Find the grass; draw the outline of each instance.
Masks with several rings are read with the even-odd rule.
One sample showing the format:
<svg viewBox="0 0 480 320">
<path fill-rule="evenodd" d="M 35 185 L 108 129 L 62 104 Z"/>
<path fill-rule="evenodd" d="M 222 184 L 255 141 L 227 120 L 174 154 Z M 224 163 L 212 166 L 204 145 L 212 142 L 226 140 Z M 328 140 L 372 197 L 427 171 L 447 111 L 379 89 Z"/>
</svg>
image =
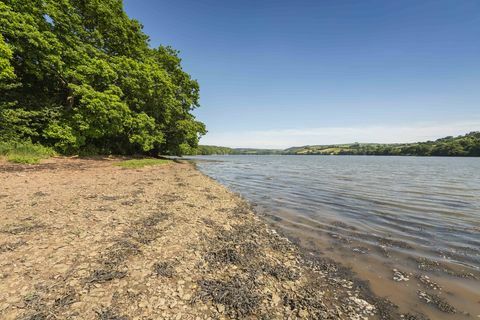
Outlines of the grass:
<svg viewBox="0 0 480 320">
<path fill-rule="evenodd" d="M 146 166 L 159 165 L 165 164 L 170 162 L 170 160 L 160 159 L 148 158 L 144 158 L 146 159 L 136 159 L 128 160 L 117 163 L 115 164 L 118 166 L 125 168 L 133 169 L 136 168 L 142 168 Z"/>
<path fill-rule="evenodd" d="M 54 150 L 48 147 L 43 146 L 39 144 L 35 144 L 29 141 L 22 142 L 0 142 L 0 156 L 6 157 L 7 161 L 14 163 L 25 164 L 37 164 L 40 160 L 48 158 L 56 154 Z"/>
</svg>

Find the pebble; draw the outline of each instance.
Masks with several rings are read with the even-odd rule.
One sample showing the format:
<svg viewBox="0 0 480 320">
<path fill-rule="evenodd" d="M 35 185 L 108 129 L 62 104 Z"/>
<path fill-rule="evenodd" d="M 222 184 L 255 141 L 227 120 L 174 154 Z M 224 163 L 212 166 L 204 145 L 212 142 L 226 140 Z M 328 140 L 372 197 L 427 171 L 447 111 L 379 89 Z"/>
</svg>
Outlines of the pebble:
<svg viewBox="0 0 480 320">
<path fill-rule="evenodd" d="M 394 274 L 393 276 L 393 280 L 399 282 L 406 281 L 404 282 L 409 281 L 409 279 L 408 275 L 396 269 L 393 269 Z"/>
<path fill-rule="evenodd" d="M 279 296 L 276 294 L 272 294 L 272 301 L 273 305 L 277 305 L 279 304 L 281 300 L 280 296 Z"/>
<path fill-rule="evenodd" d="M 309 314 L 308 311 L 304 310 L 302 310 L 299 312 L 299 316 L 302 318 L 308 318 Z"/>
<path fill-rule="evenodd" d="M 224 313 L 225 311 L 225 306 L 221 304 L 217 304 L 217 309 L 219 313 Z"/>
</svg>

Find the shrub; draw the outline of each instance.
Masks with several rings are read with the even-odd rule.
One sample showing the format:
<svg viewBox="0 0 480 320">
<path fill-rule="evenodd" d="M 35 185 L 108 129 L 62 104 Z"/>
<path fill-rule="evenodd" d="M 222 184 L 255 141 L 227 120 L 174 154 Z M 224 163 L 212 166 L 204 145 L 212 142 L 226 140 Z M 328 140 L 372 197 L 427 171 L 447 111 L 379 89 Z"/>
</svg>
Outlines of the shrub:
<svg viewBox="0 0 480 320">
<path fill-rule="evenodd" d="M 48 147 L 43 146 L 39 144 L 35 144 L 30 141 L 24 141 L 20 142 L 0 142 L 0 156 L 4 156 L 10 162 L 16 163 L 31 164 L 37 163 L 41 160 L 55 155 L 55 151 Z"/>
</svg>

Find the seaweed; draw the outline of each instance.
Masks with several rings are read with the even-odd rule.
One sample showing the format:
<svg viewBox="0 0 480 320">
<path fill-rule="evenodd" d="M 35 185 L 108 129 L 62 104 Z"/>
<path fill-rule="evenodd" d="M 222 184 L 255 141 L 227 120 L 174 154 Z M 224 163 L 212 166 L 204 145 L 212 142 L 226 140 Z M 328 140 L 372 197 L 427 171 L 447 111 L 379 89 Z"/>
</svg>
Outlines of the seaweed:
<svg viewBox="0 0 480 320">
<path fill-rule="evenodd" d="M 431 280 L 429 276 L 425 275 L 417 274 L 415 274 L 415 278 L 426 288 L 434 290 L 441 290 L 441 286 L 432 280 Z"/>
<path fill-rule="evenodd" d="M 148 244 L 156 240 L 159 236 L 159 230 L 154 228 L 161 222 L 168 218 L 168 214 L 162 212 L 154 213 L 144 218 L 139 221 L 130 229 L 126 235 L 136 241 L 142 244 Z"/>
<path fill-rule="evenodd" d="M 1 244 L 0 247 L 0 253 L 17 250 L 16 249 L 27 244 L 28 243 L 22 240 L 21 241 L 6 243 Z"/>
<path fill-rule="evenodd" d="M 225 308 L 225 312 L 231 317 L 236 318 L 248 316 L 253 314 L 259 305 L 260 299 L 253 282 L 251 279 L 241 279 L 236 277 L 226 281 L 216 280 L 202 280 L 198 281 L 199 289 L 195 298 L 204 302 L 211 301 L 216 304 L 222 304 Z"/>
<path fill-rule="evenodd" d="M 451 305 L 443 298 L 438 295 L 434 294 L 430 294 L 423 291 L 418 291 L 417 294 L 420 300 L 422 300 L 428 304 L 435 306 L 438 309 L 443 312 L 448 313 L 452 313 L 452 314 L 457 312 L 456 308 Z"/>
<path fill-rule="evenodd" d="M 207 194 L 206 198 L 209 200 L 211 200 L 211 201 L 219 199 L 220 198 L 216 196 L 211 194 Z"/>
<path fill-rule="evenodd" d="M 300 275 L 298 272 L 292 269 L 280 264 L 270 265 L 265 263 L 262 267 L 262 271 L 269 275 L 274 277 L 278 280 L 283 281 L 294 281 L 298 279 L 299 279 Z"/>
<path fill-rule="evenodd" d="M 158 238 L 159 234 L 159 230 L 155 228 L 160 222 L 166 219 L 168 215 L 164 213 L 154 213 L 134 223 L 132 227 L 123 233 L 123 237 L 118 239 L 102 254 L 99 262 L 100 267 L 94 270 L 86 280 L 87 283 L 104 283 L 116 279 L 124 278 L 127 274 L 123 267 L 124 262 L 132 256 L 141 254 L 141 250 L 139 244 L 148 244 Z"/>
<path fill-rule="evenodd" d="M 121 279 L 125 277 L 127 273 L 126 271 L 122 271 L 111 269 L 95 269 L 92 274 L 88 277 L 87 282 L 92 283 L 103 283 L 116 279 Z"/>
<path fill-rule="evenodd" d="M 49 313 L 48 308 L 40 295 L 36 292 L 32 293 L 28 293 L 23 299 L 25 309 L 30 309 L 17 319 L 21 320 L 44 320 L 48 319 Z"/>
<path fill-rule="evenodd" d="M 299 317 L 305 318 L 305 316 L 300 316 L 300 313 L 306 313 L 310 315 L 312 319 L 330 319 L 327 306 L 323 303 L 324 291 L 324 286 L 323 279 L 317 278 L 312 275 L 309 282 L 293 291 L 285 291 L 282 295 L 282 302 L 284 306 L 292 311 L 295 311 Z"/>
<path fill-rule="evenodd" d="M 225 247 L 218 250 L 210 251 L 205 254 L 204 259 L 211 264 L 223 265 L 228 264 L 239 264 L 244 260 L 240 253 L 239 253 L 237 249 L 232 246 L 228 247 Z"/>
<path fill-rule="evenodd" d="M 216 227 L 216 226 L 215 222 L 211 219 L 207 218 L 203 218 L 200 220 L 202 220 L 204 224 L 208 226 L 214 228 L 212 227 Z"/>
<path fill-rule="evenodd" d="M 423 314 L 413 314 L 409 313 L 402 315 L 402 317 L 405 320 L 429 320 L 429 318 Z"/>
<path fill-rule="evenodd" d="M 42 229 L 46 226 L 40 223 L 26 223 L 28 224 L 13 225 L 9 225 L 4 228 L 1 232 L 13 235 L 18 235 L 28 233 Z"/>
<path fill-rule="evenodd" d="M 159 223 L 165 220 L 168 216 L 167 214 L 162 212 L 158 212 L 150 215 L 142 219 L 137 223 L 138 227 L 142 227 L 147 228 L 156 226 Z"/>
<path fill-rule="evenodd" d="M 247 202 L 243 201 L 242 200 L 232 211 L 232 213 L 235 215 L 245 215 L 250 213 L 254 210 L 253 209 Z"/>
<path fill-rule="evenodd" d="M 44 312 L 36 312 L 29 314 L 19 318 L 21 320 L 47 320 L 48 318 L 48 314 Z"/>
<path fill-rule="evenodd" d="M 137 255 L 141 253 L 141 251 L 138 245 L 127 239 L 120 239 L 106 250 L 106 252 L 102 256 L 102 264 L 110 268 L 119 266 L 123 262 L 128 259 L 129 256 Z"/>
<path fill-rule="evenodd" d="M 460 271 L 455 270 L 448 266 L 437 261 L 431 260 L 424 257 L 418 258 L 409 258 L 417 263 L 417 268 L 420 270 L 430 272 L 440 272 L 454 276 L 462 278 L 467 278 L 478 279 L 478 276 L 470 272 Z"/>
<path fill-rule="evenodd" d="M 257 256 L 259 251 L 259 245 L 254 242 L 257 235 L 256 229 L 248 224 L 233 227 L 232 230 L 227 231 L 220 228 L 215 228 L 218 232 L 215 239 L 211 244 L 211 249 L 204 256 L 204 260 L 213 265 L 219 266 L 223 266 L 227 264 L 232 264 L 247 267 L 255 261 L 255 256 Z"/>
<path fill-rule="evenodd" d="M 46 193 L 45 193 L 41 191 L 37 192 L 36 191 L 33 195 L 33 196 L 40 197 L 48 196 L 50 194 Z"/>
<path fill-rule="evenodd" d="M 114 310 L 110 308 L 104 308 L 104 309 L 97 311 L 95 311 L 99 320 L 127 320 L 130 319 L 126 316 L 122 315 L 118 315 L 115 310 Z"/>
<path fill-rule="evenodd" d="M 379 316 L 381 320 L 385 320 L 398 319 L 397 314 L 398 306 L 394 304 L 389 300 L 385 298 L 378 298 L 375 302 L 375 306 L 377 307 L 378 313 Z"/>
<path fill-rule="evenodd" d="M 55 299 L 54 306 L 57 307 L 66 307 L 72 304 L 77 301 L 78 297 L 77 294 L 73 288 L 67 288 L 61 295 L 59 298 Z"/>
<path fill-rule="evenodd" d="M 155 275 L 164 277 L 169 278 L 173 277 L 175 273 L 172 263 L 168 262 L 156 262 L 153 266 L 153 272 Z"/>
<path fill-rule="evenodd" d="M 101 197 L 102 200 L 111 201 L 113 201 L 118 200 L 122 198 L 123 197 L 119 196 L 111 195 L 113 196 L 105 195 Z"/>
</svg>

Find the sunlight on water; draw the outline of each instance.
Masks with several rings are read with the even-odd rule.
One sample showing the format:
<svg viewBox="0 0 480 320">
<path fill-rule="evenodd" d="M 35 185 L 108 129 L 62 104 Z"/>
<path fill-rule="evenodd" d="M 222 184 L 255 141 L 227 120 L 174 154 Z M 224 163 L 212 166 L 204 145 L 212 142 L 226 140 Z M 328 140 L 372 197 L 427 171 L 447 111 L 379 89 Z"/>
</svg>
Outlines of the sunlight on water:
<svg viewBox="0 0 480 320">
<path fill-rule="evenodd" d="M 388 297 L 402 309 L 420 311 L 434 318 L 452 319 L 452 315 L 447 316 L 430 306 L 419 304 L 418 290 L 431 289 L 418 279 L 426 274 L 436 279 L 445 292 L 449 292 L 448 300 L 461 311 L 456 314 L 457 319 L 469 318 L 464 313 L 470 312 L 470 316 L 476 317 L 480 308 L 480 282 L 477 278 L 480 274 L 480 158 L 444 158 L 337 156 L 241 156 L 195 157 L 199 169 L 249 200 L 257 206 L 257 211 L 266 214 L 274 224 L 307 247 L 317 249 L 351 267 L 362 277 L 368 279 L 376 293 Z M 393 268 L 410 275 L 413 279 L 400 284 L 393 280 Z"/>
</svg>

